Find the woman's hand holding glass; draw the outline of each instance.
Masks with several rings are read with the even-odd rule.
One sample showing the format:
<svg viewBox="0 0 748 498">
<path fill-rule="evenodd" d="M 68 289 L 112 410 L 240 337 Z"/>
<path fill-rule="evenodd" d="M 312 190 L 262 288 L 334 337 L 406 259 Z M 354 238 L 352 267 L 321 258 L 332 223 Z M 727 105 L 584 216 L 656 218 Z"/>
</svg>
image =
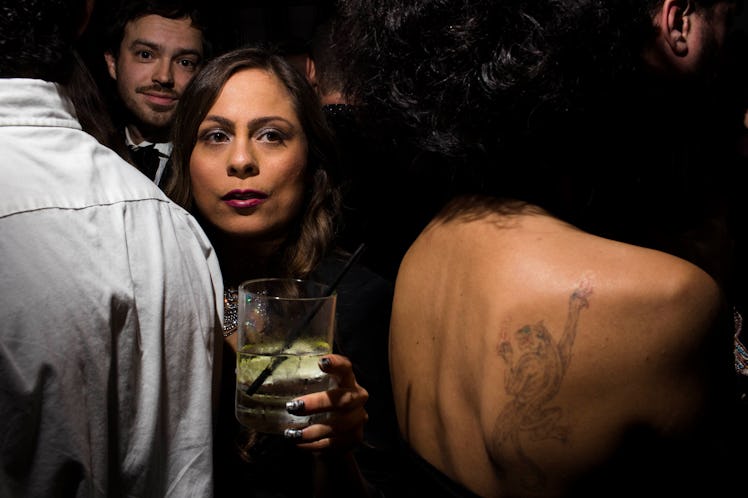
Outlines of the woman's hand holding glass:
<svg viewBox="0 0 748 498">
<path fill-rule="evenodd" d="M 343 355 L 331 354 L 323 357 L 320 361 L 320 368 L 335 379 L 334 385 L 331 389 L 298 397 L 287 404 L 288 411 L 295 415 L 308 415 L 322 413 L 329 413 L 325 420 L 302 429 L 286 431 L 285 437 L 299 441 L 299 447 L 310 450 L 339 450 L 343 451 L 351 449 L 363 440 L 363 429 L 368 417 L 364 407 L 369 395 L 367 391 L 357 383 L 350 360 Z"/>
</svg>

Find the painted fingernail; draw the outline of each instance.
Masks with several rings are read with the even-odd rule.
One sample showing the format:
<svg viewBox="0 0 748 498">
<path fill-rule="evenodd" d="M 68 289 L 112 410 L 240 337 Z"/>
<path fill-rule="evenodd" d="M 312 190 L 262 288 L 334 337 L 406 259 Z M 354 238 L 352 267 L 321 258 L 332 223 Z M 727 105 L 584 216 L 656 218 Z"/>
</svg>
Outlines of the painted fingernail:
<svg viewBox="0 0 748 498">
<path fill-rule="evenodd" d="M 286 410 L 290 413 L 296 413 L 303 410 L 304 408 L 304 401 L 302 400 L 291 400 L 286 403 Z"/>
<path fill-rule="evenodd" d="M 326 371 L 331 365 L 331 361 L 328 357 L 324 357 L 319 360 L 319 367 L 324 371 Z"/>
<path fill-rule="evenodd" d="M 296 429 L 285 429 L 284 433 L 284 437 L 287 439 L 301 439 L 303 434 L 302 435 L 302 430 Z"/>
</svg>

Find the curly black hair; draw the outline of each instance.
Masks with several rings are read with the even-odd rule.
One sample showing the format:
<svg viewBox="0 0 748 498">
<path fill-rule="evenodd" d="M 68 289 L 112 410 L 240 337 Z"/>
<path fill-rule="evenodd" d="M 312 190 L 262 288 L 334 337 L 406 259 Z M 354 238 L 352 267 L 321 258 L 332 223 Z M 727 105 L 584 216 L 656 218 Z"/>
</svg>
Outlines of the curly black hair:
<svg viewBox="0 0 748 498">
<path fill-rule="evenodd" d="M 349 67 L 346 94 L 376 110 L 375 116 L 394 116 L 396 127 L 423 135 L 410 137 L 425 149 L 457 157 L 463 156 L 490 134 L 492 140 L 508 140 L 522 131 L 517 124 L 532 128 L 542 114 L 573 108 L 588 90 L 620 75 L 622 70 L 638 63 L 640 49 L 655 33 L 651 23 L 650 8 L 656 2 L 591 0 L 587 1 L 512 1 L 476 0 L 465 2 L 430 0 L 356 0 L 339 2 L 340 18 L 336 30 L 338 56 Z"/>
<path fill-rule="evenodd" d="M 655 15 L 663 2 L 656 0 L 339 0 L 334 42 L 337 57 L 345 62 L 345 93 L 360 106 L 371 136 L 377 136 L 411 155 L 407 166 L 415 178 L 449 184 L 453 194 L 464 191 L 525 200 L 539 205 L 579 227 L 613 237 L 644 244 L 640 237 L 651 225 L 648 236 L 661 233 L 662 226 L 687 221 L 695 205 L 698 209 L 711 180 L 704 166 L 718 160 L 712 147 L 718 143 L 720 118 L 710 99 L 719 92 L 705 91 L 704 82 L 679 79 L 676 85 L 661 80 L 646 63 L 643 53 L 656 39 Z M 709 10 L 718 0 L 690 1 L 691 8 Z M 667 125 L 653 117 L 668 115 Z M 663 143 L 679 143 L 681 147 L 663 147 Z M 669 126 L 676 122 L 690 123 L 681 127 Z"/>
</svg>

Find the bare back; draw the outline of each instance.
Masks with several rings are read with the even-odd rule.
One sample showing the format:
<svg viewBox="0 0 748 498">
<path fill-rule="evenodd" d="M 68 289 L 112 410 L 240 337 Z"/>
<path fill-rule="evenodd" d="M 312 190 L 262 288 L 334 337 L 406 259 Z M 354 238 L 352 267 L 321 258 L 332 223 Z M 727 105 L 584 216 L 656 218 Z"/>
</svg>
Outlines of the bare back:
<svg viewBox="0 0 748 498">
<path fill-rule="evenodd" d="M 607 468 L 635 480 L 644 477 L 646 457 L 654 457 L 654 449 L 671 450 L 695 466 L 678 447 L 680 443 L 697 452 L 690 438 L 710 408 L 716 408 L 710 398 L 714 386 L 706 372 L 721 360 L 710 355 L 721 339 L 714 329 L 722 304 L 718 287 L 708 275 L 686 261 L 662 253 L 591 236 L 538 211 L 512 215 L 486 208 L 485 212 L 438 219 L 424 231 L 403 260 L 397 280 L 391 328 L 390 361 L 400 430 L 413 449 L 441 472 L 481 496 L 577 496 L 584 490 L 595 491 L 595 478 L 615 487 Z"/>
</svg>

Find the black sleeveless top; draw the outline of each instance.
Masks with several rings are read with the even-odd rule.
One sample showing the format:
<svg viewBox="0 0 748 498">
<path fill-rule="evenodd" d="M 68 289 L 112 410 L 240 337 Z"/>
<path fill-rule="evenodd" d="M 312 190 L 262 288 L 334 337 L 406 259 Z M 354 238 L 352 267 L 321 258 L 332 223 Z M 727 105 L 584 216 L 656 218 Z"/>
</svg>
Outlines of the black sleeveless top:
<svg viewBox="0 0 748 498">
<path fill-rule="evenodd" d="M 338 286 L 337 323 L 334 352 L 345 355 L 351 360 L 357 382 L 369 392 L 366 408 L 369 418 L 364 429 L 364 443 L 354 450 L 362 474 L 373 489 L 389 489 L 393 474 L 398 470 L 392 454 L 397 450 L 397 428 L 388 367 L 388 336 L 393 288 L 391 283 L 360 264 L 354 264 Z M 310 452 L 297 449 L 295 442 L 290 442 L 279 436 L 260 435 L 240 426 L 234 415 L 235 384 L 230 379 L 235 379 L 235 352 L 224 342 L 221 389 L 214 452 L 215 498 L 235 497 L 238 490 L 246 498 L 292 498 L 313 496 L 313 457 Z M 331 284 L 346 262 L 345 255 L 334 254 L 325 258 L 309 279 Z M 372 491 L 373 495 L 388 496 L 385 492 Z"/>
</svg>

